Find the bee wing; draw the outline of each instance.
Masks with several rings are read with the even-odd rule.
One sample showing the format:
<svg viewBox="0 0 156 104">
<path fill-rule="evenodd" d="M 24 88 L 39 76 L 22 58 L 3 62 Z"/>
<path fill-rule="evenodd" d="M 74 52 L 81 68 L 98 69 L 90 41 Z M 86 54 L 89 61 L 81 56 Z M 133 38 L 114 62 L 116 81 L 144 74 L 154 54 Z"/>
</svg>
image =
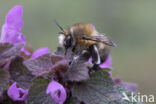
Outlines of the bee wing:
<svg viewBox="0 0 156 104">
<path fill-rule="evenodd" d="M 88 35 L 82 35 L 80 36 L 82 39 L 89 40 L 99 42 L 106 44 L 106 45 L 116 47 L 117 45 L 105 35 L 92 36 Z"/>
</svg>

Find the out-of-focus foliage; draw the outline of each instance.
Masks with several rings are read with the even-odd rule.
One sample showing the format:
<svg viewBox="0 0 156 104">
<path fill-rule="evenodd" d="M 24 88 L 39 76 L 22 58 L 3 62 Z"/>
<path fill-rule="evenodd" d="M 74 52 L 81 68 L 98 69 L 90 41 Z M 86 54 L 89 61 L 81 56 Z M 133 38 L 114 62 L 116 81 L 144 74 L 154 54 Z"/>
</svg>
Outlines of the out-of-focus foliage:
<svg viewBox="0 0 156 104">
<path fill-rule="evenodd" d="M 24 9 L 24 25 L 22 33 L 24 33 L 28 43 L 32 44 L 32 47 L 36 48 L 36 49 L 41 47 L 48 46 L 53 52 L 57 45 L 58 45 L 57 34 L 60 31 L 52 20 L 57 19 L 62 26 L 66 28 L 71 25 L 78 22 L 85 22 L 94 24 L 99 32 L 106 33 L 113 41 L 117 43 L 118 47 L 112 50 L 113 66 L 115 70 L 113 72 L 113 76 L 121 76 L 124 80 L 138 83 L 140 90 L 143 94 L 156 94 L 155 89 L 156 85 L 155 81 L 156 77 L 155 75 L 156 71 L 156 64 L 155 66 L 156 58 L 156 40 L 155 42 L 156 36 L 156 1 L 154 0 L 79 0 L 75 1 L 71 0 L 0 0 L 0 27 L 4 22 L 5 16 L 10 9 L 14 6 L 18 4 L 22 5 Z"/>
</svg>

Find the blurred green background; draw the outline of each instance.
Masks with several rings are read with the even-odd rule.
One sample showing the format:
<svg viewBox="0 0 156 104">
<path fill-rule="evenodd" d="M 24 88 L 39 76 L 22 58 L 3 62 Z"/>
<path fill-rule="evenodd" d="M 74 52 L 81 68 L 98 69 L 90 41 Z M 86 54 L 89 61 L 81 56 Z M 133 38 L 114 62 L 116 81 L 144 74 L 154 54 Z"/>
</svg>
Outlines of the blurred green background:
<svg viewBox="0 0 156 104">
<path fill-rule="evenodd" d="M 24 26 L 22 31 L 25 35 L 27 40 L 32 46 L 35 49 L 47 46 L 53 51 L 55 50 L 58 43 L 57 33 L 60 31 L 53 21 L 55 18 L 65 28 L 75 23 L 80 22 L 85 22 L 94 24 L 99 32 L 107 34 L 113 41 L 117 43 L 118 47 L 112 49 L 113 67 L 114 67 L 113 76 L 116 77 L 121 77 L 125 81 L 138 83 L 139 87 L 139 91 L 142 94 L 156 94 L 156 48 L 156 0 L 76 0 L 16 0 L 0 0 L 0 27 L 4 22 L 5 16 L 10 9 L 14 6 L 18 4 L 23 6 L 24 12 L 23 19 L 24 17 Z"/>
</svg>

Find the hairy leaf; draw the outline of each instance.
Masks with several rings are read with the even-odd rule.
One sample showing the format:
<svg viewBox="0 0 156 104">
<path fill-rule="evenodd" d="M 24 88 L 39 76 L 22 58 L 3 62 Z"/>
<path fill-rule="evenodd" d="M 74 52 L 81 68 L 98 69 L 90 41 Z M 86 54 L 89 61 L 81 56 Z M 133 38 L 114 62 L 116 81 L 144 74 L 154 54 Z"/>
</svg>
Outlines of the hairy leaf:
<svg viewBox="0 0 156 104">
<path fill-rule="evenodd" d="M 0 99 L 0 104 L 27 104 L 23 101 L 14 101 L 8 96 L 7 91 L 6 89 L 3 93 L 3 97 L 1 101 Z"/>
<path fill-rule="evenodd" d="M 63 74 L 63 79 L 67 81 L 75 81 L 79 82 L 80 81 L 87 80 L 89 77 L 88 70 L 89 70 L 84 63 L 79 62 L 77 61 L 73 61 L 70 65 L 69 69 L 64 73 Z"/>
<path fill-rule="evenodd" d="M 0 43 L 0 62 L 1 64 L 6 62 L 18 55 L 19 55 L 19 53 L 21 49 L 23 46 L 23 44 L 11 45 L 13 44 L 5 43 Z"/>
<path fill-rule="evenodd" d="M 51 69 L 52 68 L 52 64 L 51 55 L 50 54 L 46 54 L 44 55 L 39 57 L 35 59 L 26 60 L 24 63 L 25 66 L 31 71 L 33 75 L 38 76 L 48 73 Z"/>
<path fill-rule="evenodd" d="M 93 72 L 90 76 L 90 79 L 86 81 L 77 83 L 74 84 L 72 88 L 72 93 L 73 97 L 75 97 L 79 99 L 80 101 L 84 101 L 85 103 L 86 104 L 108 104 L 111 100 L 116 99 L 117 99 L 117 94 L 114 88 L 114 84 L 111 78 L 110 78 L 108 73 L 102 70 L 99 70 L 94 73 Z"/>
<path fill-rule="evenodd" d="M 11 62 L 9 71 L 11 76 L 11 80 L 18 83 L 19 86 L 26 89 L 30 87 L 31 84 L 34 77 L 31 73 L 23 64 L 23 59 L 20 57 L 18 57 Z"/>
<path fill-rule="evenodd" d="M 4 91 L 7 87 L 7 86 L 9 79 L 9 75 L 7 71 L 0 69 L 0 97 L 2 97 L 3 90 Z"/>
<path fill-rule="evenodd" d="M 64 59 L 65 58 L 61 55 L 52 54 L 51 57 L 52 63 L 53 65 L 60 61 Z"/>
<path fill-rule="evenodd" d="M 135 97 L 136 93 L 132 92 L 126 88 L 122 87 L 118 85 L 115 85 L 116 90 L 118 93 L 120 97 L 121 95 L 121 98 L 119 99 L 113 100 L 108 103 L 111 104 L 144 104 L 141 102 L 132 102 L 132 99 L 131 101 L 132 97 L 131 94 L 133 93 Z M 129 100 L 130 98 L 130 101 L 121 99 L 125 96 L 123 94 L 124 92 L 127 96 Z"/>
<path fill-rule="evenodd" d="M 33 82 L 33 83 L 29 90 L 28 99 L 28 104 L 55 104 L 51 96 L 46 94 L 46 90 L 48 86 L 49 82 L 49 81 L 41 77 L 38 77 L 34 79 Z"/>
</svg>

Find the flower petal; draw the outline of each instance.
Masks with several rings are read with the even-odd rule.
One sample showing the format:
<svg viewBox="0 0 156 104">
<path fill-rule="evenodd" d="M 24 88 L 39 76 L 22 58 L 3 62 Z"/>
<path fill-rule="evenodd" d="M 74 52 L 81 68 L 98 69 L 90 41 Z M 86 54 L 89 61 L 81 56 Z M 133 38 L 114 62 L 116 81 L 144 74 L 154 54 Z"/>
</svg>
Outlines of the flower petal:
<svg viewBox="0 0 156 104">
<path fill-rule="evenodd" d="M 111 55 L 109 55 L 105 62 L 101 64 L 100 63 L 100 68 L 107 68 L 112 69 L 112 62 Z"/>
<path fill-rule="evenodd" d="M 27 99 L 28 93 L 28 89 L 25 90 L 21 88 L 18 88 L 19 93 L 22 93 L 22 96 L 20 98 L 19 96 L 17 100 L 20 101 L 25 101 Z"/>
<path fill-rule="evenodd" d="M 24 43 L 25 45 L 26 41 L 26 40 L 23 34 L 20 32 L 22 28 L 23 24 L 23 18 L 22 20 L 23 11 L 22 7 L 17 5 L 18 6 L 16 6 L 10 10 L 7 16 L 6 17 L 5 23 L 2 27 L 1 38 L 1 42 L 8 42 L 12 44 Z"/>
<path fill-rule="evenodd" d="M 109 55 L 105 62 L 104 62 L 98 66 L 100 66 L 100 68 L 104 69 L 105 68 L 112 69 L 112 62 L 111 55 Z M 93 64 L 92 63 L 92 58 L 90 58 L 89 61 L 89 63 Z"/>
<path fill-rule="evenodd" d="M 66 99 L 66 91 L 63 86 L 59 83 L 55 81 L 52 81 L 48 86 L 47 90 L 46 91 L 47 95 L 48 94 L 50 93 L 52 97 L 55 101 L 56 102 L 60 104 L 64 104 L 63 103 Z"/>
<path fill-rule="evenodd" d="M 25 90 L 21 88 L 17 88 L 16 83 L 15 81 L 10 87 L 8 90 L 8 95 L 12 100 L 17 101 L 23 101 L 27 99 L 28 91 L 28 89 Z M 21 95 L 20 96 L 20 94 L 21 94 Z"/>
<path fill-rule="evenodd" d="M 9 29 L 5 23 L 2 28 L 1 41 L 2 42 L 8 42 L 12 44 L 16 44 L 21 43 L 25 44 L 26 42 L 26 40 L 23 34 L 19 32 L 12 30 Z"/>
<path fill-rule="evenodd" d="M 23 24 L 23 19 L 22 18 L 23 14 L 23 10 L 22 6 L 18 5 L 16 6 L 11 9 L 6 17 L 6 20 L 5 21 L 8 26 L 9 24 L 9 28 L 14 29 L 18 31 L 21 31 Z"/>
<path fill-rule="evenodd" d="M 45 54 L 50 53 L 49 48 L 47 47 L 43 48 L 40 48 L 33 53 L 32 58 L 33 59 L 34 59 Z"/>
<path fill-rule="evenodd" d="M 18 89 L 16 86 L 16 82 L 12 84 L 8 90 L 8 95 L 12 100 L 16 101 L 19 96 Z"/>
</svg>

